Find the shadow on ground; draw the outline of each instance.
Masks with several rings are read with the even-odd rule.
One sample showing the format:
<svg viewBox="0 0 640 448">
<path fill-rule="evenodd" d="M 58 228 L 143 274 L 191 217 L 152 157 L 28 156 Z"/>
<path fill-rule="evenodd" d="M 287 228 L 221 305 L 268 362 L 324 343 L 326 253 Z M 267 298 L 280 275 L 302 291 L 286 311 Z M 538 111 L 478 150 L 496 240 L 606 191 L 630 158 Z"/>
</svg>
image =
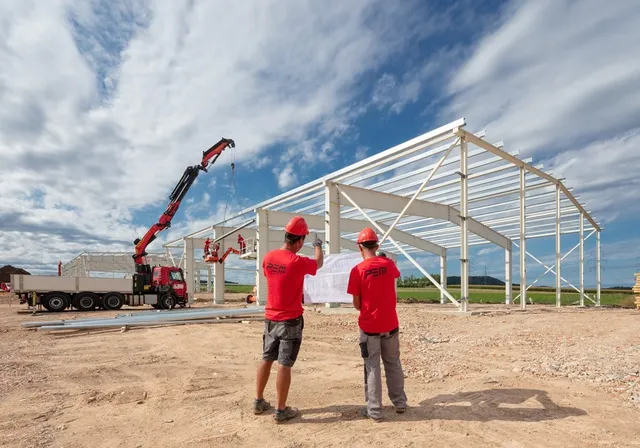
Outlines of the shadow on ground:
<svg viewBox="0 0 640 448">
<path fill-rule="evenodd" d="M 486 389 L 486 390 L 439 395 L 420 402 L 418 406 L 409 406 L 405 414 L 396 414 L 392 407 L 384 407 L 384 419 L 388 421 L 415 421 L 438 420 L 478 421 L 484 422 L 493 421 L 521 421 L 534 422 L 564 419 L 564 418 L 587 415 L 586 411 L 576 408 L 559 406 L 552 401 L 546 391 L 531 389 Z M 321 408 L 300 409 L 301 417 L 291 421 L 291 423 L 327 423 L 363 419 L 359 414 L 359 410 L 362 405 L 334 405 Z"/>
</svg>

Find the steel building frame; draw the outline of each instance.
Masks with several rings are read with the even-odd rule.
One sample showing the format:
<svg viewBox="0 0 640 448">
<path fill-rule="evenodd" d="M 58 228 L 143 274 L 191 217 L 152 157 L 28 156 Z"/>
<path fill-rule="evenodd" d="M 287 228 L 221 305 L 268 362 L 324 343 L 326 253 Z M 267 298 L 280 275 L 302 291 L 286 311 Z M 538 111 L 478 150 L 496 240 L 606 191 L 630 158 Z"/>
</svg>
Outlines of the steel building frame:
<svg viewBox="0 0 640 448">
<path fill-rule="evenodd" d="M 264 303 L 266 283 L 260 266 L 265 252 L 282 244 L 282 228 L 293 215 L 304 216 L 313 232 L 324 236 L 325 252 L 330 254 L 348 250 L 356 250 L 355 237 L 364 226 L 374 227 L 382 236 L 381 249 L 402 254 L 440 290 L 442 303 L 451 302 L 461 311 L 468 310 L 469 288 L 469 247 L 493 243 L 505 250 L 505 304 L 513 304 L 519 299 L 522 309 L 526 308 L 526 291 L 542 277 L 527 285 L 527 255 L 556 275 L 556 307 L 561 305 L 561 287 L 563 282 L 580 292 L 580 305 L 584 306 L 585 298 L 599 306 L 601 281 L 600 250 L 600 233 L 602 228 L 562 181 L 532 162 L 531 158 L 518 159 L 518 151 L 504 151 L 502 142 L 492 144 L 484 139 L 486 132 L 471 133 L 465 129 L 466 121 L 461 118 L 375 155 L 248 208 L 230 218 L 165 244 L 165 249 L 183 247 L 187 277 L 195 272 L 194 249 L 202 247 L 205 237 L 218 238 L 222 244 L 233 244 L 231 239 L 239 232 L 258 242 L 255 267 L 258 303 Z M 596 234 L 596 295 L 593 299 L 584 293 L 584 241 Z M 460 247 L 461 297 L 457 301 L 447 290 L 447 250 Z M 547 266 L 526 250 L 526 240 L 555 236 L 555 265 Z M 561 261 L 578 247 L 579 251 L 579 286 L 574 286 L 561 276 Z M 424 252 L 440 256 L 442 283 L 438 283 L 413 256 Z M 512 246 L 519 248 L 520 294 L 512 298 Z M 561 250 L 561 235 L 579 234 L 579 243 L 563 256 Z M 216 284 L 224 284 L 224 267 L 215 266 L 214 275 L 214 300 L 221 300 Z M 312 254 L 311 248 L 307 245 L 304 253 Z"/>
</svg>

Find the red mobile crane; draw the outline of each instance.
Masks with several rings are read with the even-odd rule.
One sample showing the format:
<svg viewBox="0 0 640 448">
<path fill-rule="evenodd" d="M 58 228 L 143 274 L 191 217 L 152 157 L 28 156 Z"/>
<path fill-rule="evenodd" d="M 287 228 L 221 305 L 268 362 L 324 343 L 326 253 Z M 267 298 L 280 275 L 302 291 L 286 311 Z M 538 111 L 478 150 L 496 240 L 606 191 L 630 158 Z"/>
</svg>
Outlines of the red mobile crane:
<svg viewBox="0 0 640 448">
<path fill-rule="evenodd" d="M 227 147 L 235 147 L 234 140 L 224 138 L 203 153 L 201 164 L 187 167 L 181 179 L 169 197 L 170 202 L 166 210 L 142 238 L 134 240 L 136 254 L 132 256 L 135 262 L 135 272 L 132 278 L 110 278 L 66 277 L 61 275 L 61 263 L 57 276 L 11 275 L 11 288 L 20 298 L 20 303 L 28 303 L 33 306 L 40 304 L 50 311 L 62 311 L 71 306 L 79 310 L 86 311 L 102 308 L 115 311 L 124 305 L 135 306 L 148 304 L 160 309 L 172 308 L 176 305 L 185 306 L 188 301 L 187 287 L 181 268 L 169 266 L 150 266 L 146 261 L 146 249 L 159 232 L 168 228 L 183 199 L 201 171 L 206 171 Z"/>
<path fill-rule="evenodd" d="M 155 240 L 157 234 L 171 226 L 171 221 L 185 196 L 201 171 L 207 172 L 209 167 L 214 164 L 223 151 L 228 147 L 235 147 L 235 142 L 231 139 L 222 138 L 220 141 L 203 153 L 201 164 L 187 167 L 182 177 L 169 197 L 170 202 L 158 222 L 151 226 L 144 236 L 135 240 L 135 253 L 133 257 L 135 264 L 136 274 L 134 274 L 134 292 L 141 293 L 159 293 L 165 298 L 162 308 L 171 307 L 177 303 L 183 305 L 188 301 L 185 283 L 181 268 L 173 267 L 152 267 L 146 263 L 145 257 L 147 254 L 146 249 L 150 243 Z"/>
</svg>

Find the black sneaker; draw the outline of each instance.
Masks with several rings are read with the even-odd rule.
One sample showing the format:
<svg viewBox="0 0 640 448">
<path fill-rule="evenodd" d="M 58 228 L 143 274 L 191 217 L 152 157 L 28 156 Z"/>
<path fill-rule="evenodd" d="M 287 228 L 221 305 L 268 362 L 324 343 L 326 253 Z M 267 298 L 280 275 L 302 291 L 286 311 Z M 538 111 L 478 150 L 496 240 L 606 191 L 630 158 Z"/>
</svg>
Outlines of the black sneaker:
<svg viewBox="0 0 640 448">
<path fill-rule="evenodd" d="M 259 400 L 255 398 L 253 405 L 253 411 L 255 415 L 258 415 L 267 410 L 271 408 L 270 403 L 264 400 L 264 398 Z"/>
<path fill-rule="evenodd" d="M 281 423 L 285 421 L 289 420 L 297 416 L 298 414 L 298 409 L 287 406 L 284 410 L 276 410 L 275 414 L 274 415 L 274 419 L 277 423 Z"/>
</svg>

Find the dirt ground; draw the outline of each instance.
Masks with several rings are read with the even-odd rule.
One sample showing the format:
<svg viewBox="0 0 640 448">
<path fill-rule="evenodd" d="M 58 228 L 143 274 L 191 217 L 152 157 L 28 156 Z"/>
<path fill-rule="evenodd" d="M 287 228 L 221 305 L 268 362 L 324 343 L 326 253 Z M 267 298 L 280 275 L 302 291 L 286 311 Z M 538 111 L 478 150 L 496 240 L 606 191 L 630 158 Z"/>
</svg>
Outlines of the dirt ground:
<svg viewBox="0 0 640 448">
<path fill-rule="evenodd" d="M 304 340 L 294 374 L 288 403 L 301 409 L 301 417 L 277 426 L 269 413 L 257 416 L 251 413 L 256 367 L 260 359 L 262 322 L 189 325 L 171 327 L 67 333 L 40 332 L 21 328 L 20 322 L 55 318 L 52 312 L 34 316 L 16 313 L 26 307 L 14 302 L 9 306 L 6 296 L 0 300 L 0 446 L 5 447 L 283 447 L 334 446 L 561 447 L 640 446 L 640 312 L 635 310 L 531 307 L 525 313 L 502 306 L 484 306 L 485 313 L 461 316 L 444 313 L 441 305 L 408 304 L 399 306 L 402 358 L 410 407 L 405 415 L 396 415 L 385 395 L 384 422 L 378 423 L 358 417 L 358 409 L 363 403 L 363 374 L 357 339 L 356 315 L 343 308 L 334 313 L 306 310 Z M 275 404 L 275 366 L 265 396 Z M 85 318 L 88 314 L 68 311 L 64 318 Z M 112 317 L 116 312 L 93 312 L 94 316 Z M 221 306 L 246 306 L 236 301 Z"/>
</svg>

